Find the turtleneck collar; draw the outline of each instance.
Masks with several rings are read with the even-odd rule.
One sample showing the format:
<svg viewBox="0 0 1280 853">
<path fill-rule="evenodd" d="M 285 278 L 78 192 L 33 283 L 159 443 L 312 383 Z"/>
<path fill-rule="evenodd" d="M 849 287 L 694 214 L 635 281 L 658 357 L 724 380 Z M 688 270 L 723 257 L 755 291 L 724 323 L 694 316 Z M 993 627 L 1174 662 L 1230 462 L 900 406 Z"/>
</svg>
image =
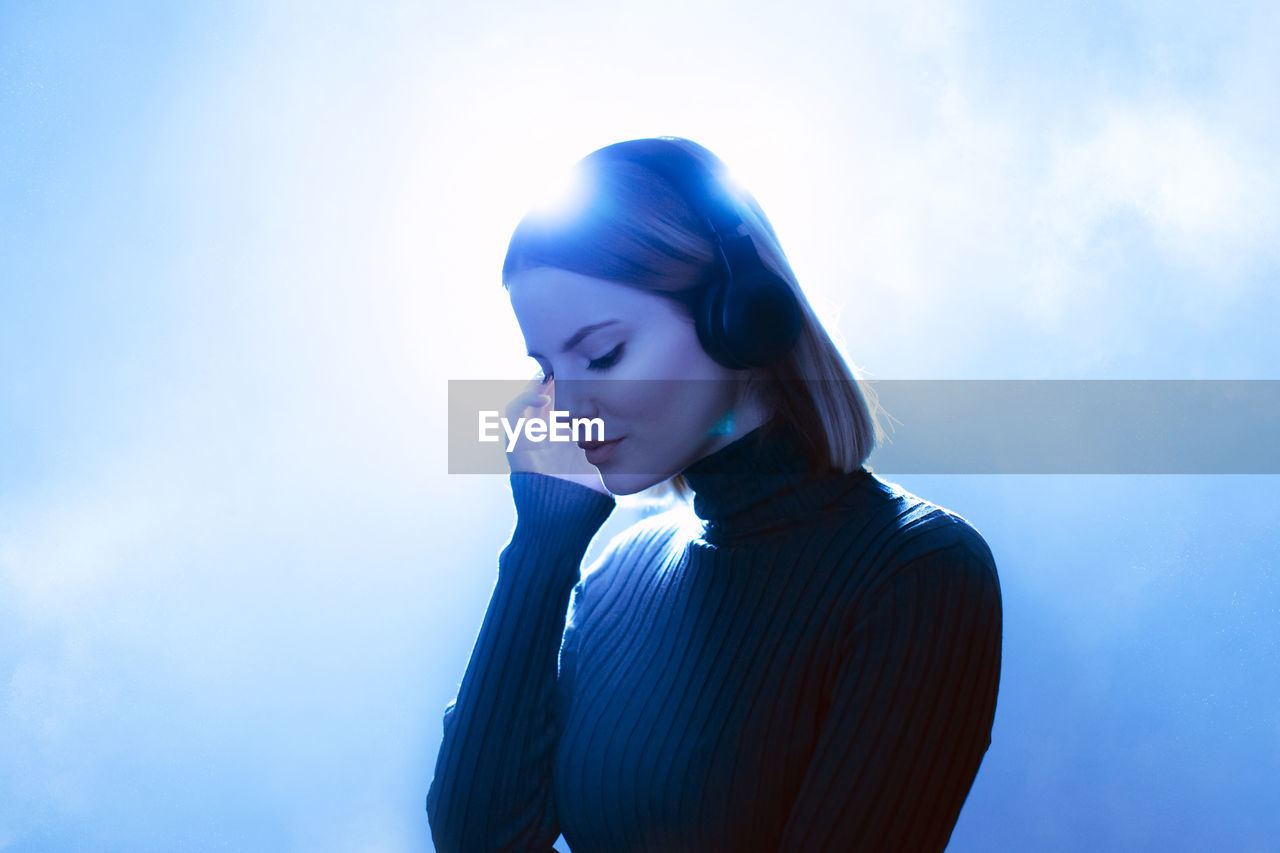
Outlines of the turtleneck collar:
<svg viewBox="0 0 1280 853">
<path fill-rule="evenodd" d="M 694 512 L 704 523 L 704 538 L 712 543 L 749 535 L 769 532 L 791 526 L 797 520 L 818 512 L 871 476 L 863 467 L 851 473 L 832 472 L 815 473 L 805 454 L 801 438 L 794 430 L 775 422 L 757 428 L 691 465 L 682 472 L 694 493 Z"/>
</svg>

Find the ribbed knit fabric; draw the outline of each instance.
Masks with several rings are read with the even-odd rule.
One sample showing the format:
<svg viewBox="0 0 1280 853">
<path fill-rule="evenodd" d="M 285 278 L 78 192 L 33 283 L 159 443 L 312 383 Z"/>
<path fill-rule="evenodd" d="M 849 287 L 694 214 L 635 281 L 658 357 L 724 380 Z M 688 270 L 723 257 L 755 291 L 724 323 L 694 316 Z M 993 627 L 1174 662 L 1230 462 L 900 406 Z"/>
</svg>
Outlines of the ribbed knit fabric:
<svg viewBox="0 0 1280 853">
<path fill-rule="evenodd" d="M 580 565 L 590 540 L 614 508 L 614 499 L 580 485 L 541 474 L 510 475 L 518 522 L 498 560 L 498 581 L 456 698 L 445 711 L 444 736 L 426 803 L 437 851 L 548 850 L 561 832 L 575 853 L 606 851 L 785 851 L 938 850 L 945 847 L 990 741 L 1000 671 L 1002 614 L 996 565 L 986 542 L 966 520 L 868 472 L 811 476 L 795 435 L 755 430 L 684 471 L 695 493 L 694 514 L 681 509 L 642 520 L 617 536 L 580 580 Z"/>
</svg>

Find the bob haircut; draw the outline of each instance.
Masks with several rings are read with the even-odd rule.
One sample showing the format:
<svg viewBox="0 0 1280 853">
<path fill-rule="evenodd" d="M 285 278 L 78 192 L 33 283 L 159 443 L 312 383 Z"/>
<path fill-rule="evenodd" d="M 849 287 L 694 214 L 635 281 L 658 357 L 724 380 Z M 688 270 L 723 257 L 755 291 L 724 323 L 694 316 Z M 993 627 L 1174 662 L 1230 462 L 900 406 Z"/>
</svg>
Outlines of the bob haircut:
<svg viewBox="0 0 1280 853">
<path fill-rule="evenodd" d="M 669 182 L 652 171 L 631 161 L 592 155 L 580 160 L 575 169 L 584 194 L 567 210 L 529 212 L 518 224 L 509 243 L 502 270 L 502 285 L 508 290 L 514 276 L 536 267 L 549 267 L 616 282 L 680 302 L 692 323 L 691 305 L 717 262 L 714 238 L 706 224 Z M 800 435 L 807 461 L 815 474 L 855 471 L 867 460 L 882 432 L 872 410 L 879 407 L 873 392 L 855 375 L 806 300 L 768 218 L 748 191 L 719 183 L 720 197 L 735 207 L 763 262 L 789 284 L 801 307 L 802 325 L 797 343 L 782 360 L 770 366 L 746 370 L 746 385 L 759 390 L 769 423 L 787 423 Z M 653 498 L 674 495 L 685 501 L 693 494 L 684 476 L 678 474 L 646 491 Z M 717 157 L 703 146 L 686 139 L 668 137 L 715 171 L 725 169 Z"/>
</svg>

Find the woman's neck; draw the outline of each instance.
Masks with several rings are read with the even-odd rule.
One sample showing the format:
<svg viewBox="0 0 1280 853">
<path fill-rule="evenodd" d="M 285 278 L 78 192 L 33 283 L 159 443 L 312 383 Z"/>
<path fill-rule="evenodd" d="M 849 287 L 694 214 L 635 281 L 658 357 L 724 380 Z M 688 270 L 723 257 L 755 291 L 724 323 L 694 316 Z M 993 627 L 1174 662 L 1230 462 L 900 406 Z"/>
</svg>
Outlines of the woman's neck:
<svg viewBox="0 0 1280 853">
<path fill-rule="evenodd" d="M 737 402 L 711 429 L 710 435 L 712 439 L 698 459 L 705 458 L 763 425 L 767 422 L 768 416 L 764 406 L 755 397 Z"/>
</svg>

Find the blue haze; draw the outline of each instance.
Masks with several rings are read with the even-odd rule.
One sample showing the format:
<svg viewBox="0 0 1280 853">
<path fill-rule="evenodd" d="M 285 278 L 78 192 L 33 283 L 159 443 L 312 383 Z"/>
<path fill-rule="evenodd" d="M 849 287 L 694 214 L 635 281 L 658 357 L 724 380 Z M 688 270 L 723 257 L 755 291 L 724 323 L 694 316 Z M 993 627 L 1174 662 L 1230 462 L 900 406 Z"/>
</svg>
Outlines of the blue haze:
<svg viewBox="0 0 1280 853">
<path fill-rule="evenodd" d="M 884 3 L 731 6 L 700 2 L 611 9 L 600 5 L 245 3 L 0 3 L 0 851 L 402 851 L 430 849 L 423 805 L 447 704 L 462 674 L 514 516 L 503 477 L 447 477 L 440 405 L 448 378 L 507 378 L 533 373 L 496 278 L 504 242 L 531 190 L 522 180 L 618 138 L 674 132 L 702 140 L 750 176 L 809 292 L 853 359 L 877 378 L 1276 378 L 1280 215 L 1274 10 L 1267 4 Z M 1005 668 L 993 743 L 952 839 L 952 850 L 1280 850 L 1280 815 L 1269 798 L 1280 770 L 1280 485 L 1274 476 L 909 476 L 898 483 L 969 518 L 992 544 L 1005 584 Z M 638 515 L 619 511 L 593 547 Z"/>
</svg>

